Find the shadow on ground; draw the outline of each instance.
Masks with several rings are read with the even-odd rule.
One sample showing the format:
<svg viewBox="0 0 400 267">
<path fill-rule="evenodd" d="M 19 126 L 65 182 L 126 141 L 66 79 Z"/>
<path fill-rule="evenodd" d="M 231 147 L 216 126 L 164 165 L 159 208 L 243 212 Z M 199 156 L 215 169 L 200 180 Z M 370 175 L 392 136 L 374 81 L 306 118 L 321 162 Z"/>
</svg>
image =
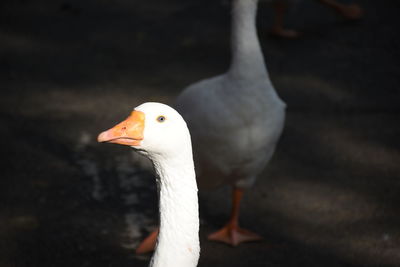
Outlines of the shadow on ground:
<svg viewBox="0 0 400 267">
<path fill-rule="evenodd" d="M 126 116 L 131 108 L 145 101 L 172 102 L 175 96 L 187 85 L 199 79 L 224 72 L 229 62 L 229 7 L 226 1 L 123 1 L 38 1 L 3 1 L 0 5 L 0 81 L 2 90 L 0 100 L 2 175 L 0 182 L 0 266 L 147 266 L 149 256 L 136 257 L 132 249 L 156 225 L 157 203 L 152 172 L 133 163 L 132 151 L 117 146 L 100 146 L 95 141 L 98 133 Z M 345 23 L 314 2 L 300 3 L 291 13 L 288 23 L 304 32 L 304 38 L 295 41 L 277 40 L 267 35 L 272 13 L 268 3 L 261 3 L 258 19 L 259 35 L 271 77 L 279 93 L 288 105 L 286 128 L 274 158 L 245 198 L 241 223 L 263 235 L 266 241 L 232 248 L 206 241 L 205 236 L 225 222 L 229 209 L 229 189 L 221 188 L 211 192 L 201 192 L 201 266 L 400 266 L 399 193 L 400 186 L 399 117 L 399 39 L 397 23 L 398 3 L 386 0 L 385 5 L 366 0 L 358 2 L 366 9 L 366 18 L 356 23 Z"/>
</svg>

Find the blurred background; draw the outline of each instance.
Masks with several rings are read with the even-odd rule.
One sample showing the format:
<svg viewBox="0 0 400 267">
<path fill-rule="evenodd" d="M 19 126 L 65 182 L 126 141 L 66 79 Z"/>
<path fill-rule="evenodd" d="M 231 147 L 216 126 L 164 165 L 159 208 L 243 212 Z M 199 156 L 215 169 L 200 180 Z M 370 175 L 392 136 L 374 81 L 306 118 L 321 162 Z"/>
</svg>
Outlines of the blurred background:
<svg viewBox="0 0 400 267">
<path fill-rule="evenodd" d="M 157 198 L 153 173 L 132 163 L 133 153 L 125 147 L 97 144 L 97 134 L 127 117 L 132 108 L 146 101 L 156 101 L 171 104 L 184 87 L 194 82 L 226 71 L 229 64 L 230 2 L 213 0 L 130 1 L 126 0 L 3 0 L 0 4 L 0 120 L 2 167 L 0 182 L 0 267 L 69 266 L 147 266 L 150 255 L 136 256 L 133 249 L 157 224 Z M 400 154 L 399 93 L 400 75 L 399 52 L 400 42 L 398 16 L 400 9 L 398 1 L 359 0 L 365 14 L 361 20 L 349 23 L 315 1 L 300 1 L 287 13 L 286 26 L 303 32 L 302 38 L 294 40 L 277 39 L 269 35 L 274 13 L 270 2 L 260 2 L 257 21 L 259 36 L 270 75 L 279 95 L 288 104 L 286 125 L 274 157 L 242 204 L 241 224 L 263 235 L 264 242 L 243 244 L 236 248 L 206 241 L 205 236 L 220 227 L 229 216 L 230 192 L 227 187 L 200 193 L 202 250 L 199 266 L 400 266 Z"/>
</svg>

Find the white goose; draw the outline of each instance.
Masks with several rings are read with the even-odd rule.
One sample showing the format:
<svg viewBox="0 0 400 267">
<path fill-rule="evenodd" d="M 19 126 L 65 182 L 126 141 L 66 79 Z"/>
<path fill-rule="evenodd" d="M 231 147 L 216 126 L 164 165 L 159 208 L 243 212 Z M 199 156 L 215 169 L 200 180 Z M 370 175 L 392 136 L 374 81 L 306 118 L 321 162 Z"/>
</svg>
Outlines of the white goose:
<svg viewBox="0 0 400 267">
<path fill-rule="evenodd" d="M 232 210 L 230 220 L 221 230 L 209 235 L 209 239 L 224 242 L 235 246 L 242 242 L 259 240 L 260 236 L 239 227 L 239 208 L 243 190 L 251 187 L 272 156 L 284 126 L 285 112 L 285 104 L 276 93 L 268 74 L 256 30 L 256 17 L 258 0 L 232 0 L 232 27 L 231 40 L 232 60 L 229 70 L 224 74 L 197 82 L 188 87 L 177 99 L 176 108 L 182 115 L 187 122 L 192 135 L 199 188 L 210 188 L 227 184 L 233 186 Z"/>
<path fill-rule="evenodd" d="M 166 105 L 158 103 L 145 103 L 135 108 L 126 120 L 99 135 L 97 141 L 130 146 L 151 160 L 157 173 L 157 181 L 159 193 L 160 228 L 157 244 L 150 266 L 155 267 L 190 267 L 197 266 L 200 251 L 199 238 L 199 223 L 197 189 L 192 152 L 190 133 L 183 118 L 172 108 Z"/>
<path fill-rule="evenodd" d="M 191 132 L 198 184 L 200 188 L 214 188 L 218 186 L 227 184 L 233 186 L 232 209 L 231 216 L 228 223 L 220 230 L 208 236 L 210 240 L 220 241 L 235 246 L 242 242 L 261 240 L 260 236 L 247 230 L 240 228 L 238 223 L 240 203 L 244 190 L 251 187 L 272 156 L 284 125 L 286 105 L 278 96 L 272 84 L 267 71 L 257 34 L 255 21 L 256 17 L 258 0 L 232 0 L 232 27 L 231 40 L 232 60 L 229 70 L 224 74 L 197 82 L 187 87 L 177 99 L 176 108 L 182 115 L 186 121 Z M 153 250 L 158 231 L 154 231 L 136 248 L 136 253 L 143 253 Z"/>
</svg>

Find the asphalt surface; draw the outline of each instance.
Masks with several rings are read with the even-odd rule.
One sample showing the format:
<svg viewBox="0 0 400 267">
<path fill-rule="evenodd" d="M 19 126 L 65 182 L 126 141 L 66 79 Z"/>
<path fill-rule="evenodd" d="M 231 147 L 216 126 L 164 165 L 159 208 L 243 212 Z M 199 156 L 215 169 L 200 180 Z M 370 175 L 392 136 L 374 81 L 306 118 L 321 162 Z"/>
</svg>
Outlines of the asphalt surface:
<svg viewBox="0 0 400 267">
<path fill-rule="evenodd" d="M 172 102 L 185 86 L 200 79 L 224 72 L 229 64 L 229 1 L 208 1 L 136 1 L 118 0 L 114 1 L 9 0 L 0 2 L 0 144 L 2 156 L 0 186 L 0 267 L 69 266 L 147 266 L 150 255 L 135 256 L 132 249 L 157 223 L 157 202 L 153 172 L 132 163 L 132 152 L 124 147 L 96 144 L 96 134 L 124 118 L 132 108 L 146 101 Z M 400 79 L 399 48 L 400 42 L 398 17 L 400 6 L 397 1 L 357 1 L 366 10 L 362 21 L 350 23 L 344 21 L 329 10 L 312 1 L 302 1 L 290 11 L 287 24 L 304 32 L 303 37 L 297 40 L 279 40 L 268 35 L 272 13 L 269 3 L 260 3 L 258 19 L 259 34 L 271 78 L 280 96 L 289 105 L 284 133 L 272 161 L 243 201 L 241 224 L 263 236 L 265 240 L 259 243 L 243 244 L 235 248 L 206 241 L 205 236 L 225 223 L 229 212 L 229 188 L 222 188 L 209 192 L 200 192 L 202 253 L 199 266 L 400 266 L 400 158 L 399 89 Z"/>
</svg>

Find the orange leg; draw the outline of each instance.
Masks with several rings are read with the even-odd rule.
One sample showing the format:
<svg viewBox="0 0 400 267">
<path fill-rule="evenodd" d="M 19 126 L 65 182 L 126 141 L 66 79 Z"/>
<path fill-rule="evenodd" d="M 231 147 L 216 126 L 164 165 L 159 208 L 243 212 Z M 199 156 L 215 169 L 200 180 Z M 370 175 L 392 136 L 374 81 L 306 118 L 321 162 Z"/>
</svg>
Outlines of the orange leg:
<svg viewBox="0 0 400 267">
<path fill-rule="evenodd" d="M 359 19 L 363 16 L 363 12 L 362 8 L 355 4 L 351 4 L 347 5 L 339 3 L 334 0 L 318 0 L 318 1 L 327 6 L 335 10 L 338 14 L 347 19 L 351 20 L 355 20 Z"/>
<path fill-rule="evenodd" d="M 242 198 L 243 193 L 243 189 L 234 188 L 232 198 L 232 209 L 231 216 L 227 224 L 223 228 L 216 232 L 209 235 L 208 238 L 210 240 L 222 242 L 226 243 L 230 245 L 235 246 L 243 242 L 248 242 L 261 240 L 262 237 L 252 232 L 245 229 L 240 228 L 238 223 L 240 206 L 240 202 Z"/>
<path fill-rule="evenodd" d="M 135 252 L 137 254 L 142 254 L 150 252 L 154 250 L 158 235 L 159 229 L 160 228 L 157 228 L 146 237 L 139 245 L 136 249 Z"/>
<path fill-rule="evenodd" d="M 276 0 L 274 4 L 274 9 L 275 13 L 274 24 L 271 30 L 271 34 L 272 34 L 279 37 L 291 39 L 300 37 L 300 33 L 294 30 L 286 29 L 284 27 L 284 16 L 288 8 L 288 3 L 284 0 Z"/>
</svg>

